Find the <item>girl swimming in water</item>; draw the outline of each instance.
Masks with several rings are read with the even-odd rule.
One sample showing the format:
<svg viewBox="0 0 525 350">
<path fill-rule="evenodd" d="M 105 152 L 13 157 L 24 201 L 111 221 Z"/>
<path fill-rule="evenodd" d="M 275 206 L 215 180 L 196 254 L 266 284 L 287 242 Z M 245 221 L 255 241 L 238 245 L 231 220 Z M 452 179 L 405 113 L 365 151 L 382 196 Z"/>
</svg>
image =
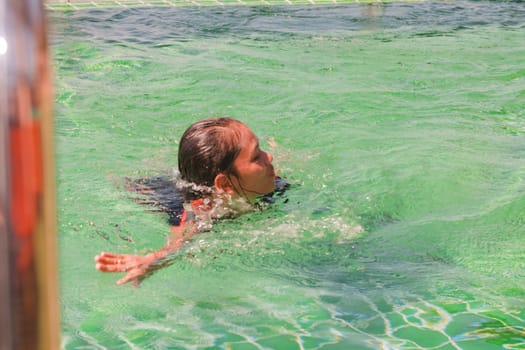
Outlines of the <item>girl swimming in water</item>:
<svg viewBox="0 0 525 350">
<path fill-rule="evenodd" d="M 212 222 L 222 218 L 235 216 L 252 209 L 254 204 L 262 197 L 267 197 L 276 190 L 276 182 L 282 191 L 288 185 L 275 175 L 271 155 L 261 150 L 258 139 L 248 126 L 237 120 L 225 117 L 204 119 L 193 124 L 184 132 L 179 145 L 178 166 L 180 176 L 176 183 L 177 190 L 183 195 L 184 205 L 177 211 L 170 211 L 171 234 L 166 245 L 158 250 L 145 255 L 122 254 L 103 252 L 95 257 L 97 270 L 105 272 L 126 272 L 125 276 L 117 281 L 119 285 L 130 282 L 138 285 L 144 277 L 166 264 L 175 253 L 196 233 L 209 230 Z"/>
</svg>

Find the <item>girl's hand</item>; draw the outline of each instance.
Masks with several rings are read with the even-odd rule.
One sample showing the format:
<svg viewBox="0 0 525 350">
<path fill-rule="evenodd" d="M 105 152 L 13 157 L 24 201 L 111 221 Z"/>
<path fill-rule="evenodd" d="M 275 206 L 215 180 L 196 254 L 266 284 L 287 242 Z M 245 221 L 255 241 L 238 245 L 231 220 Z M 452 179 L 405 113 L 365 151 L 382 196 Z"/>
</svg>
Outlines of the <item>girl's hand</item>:
<svg viewBox="0 0 525 350">
<path fill-rule="evenodd" d="M 96 269 L 103 272 L 126 272 L 127 274 L 122 278 L 117 281 L 117 285 L 121 285 L 125 283 L 132 282 L 134 286 L 138 286 L 148 273 L 155 269 L 152 265 L 156 260 L 154 254 L 148 254 L 144 256 L 128 254 L 119 254 L 103 252 L 95 257 Z"/>
<path fill-rule="evenodd" d="M 188 239 L 198 232 L 193 222 L 189 222 L 179 226 L 172 228 L 172 239 L 169 239 L 167 245 L 158 250 L 145 255 L 122 254 L 103 252 L 95 257 L 96 269 L 103 272 L 126 272 L 125 276 L 117 281 L 117 285 L 132 282 L 136 287 L 141 283 L 143 279 L 150 275 L 157 270 L 173 263 L 174 259 L 174 253 L 180 249 Z"/>
</svg>

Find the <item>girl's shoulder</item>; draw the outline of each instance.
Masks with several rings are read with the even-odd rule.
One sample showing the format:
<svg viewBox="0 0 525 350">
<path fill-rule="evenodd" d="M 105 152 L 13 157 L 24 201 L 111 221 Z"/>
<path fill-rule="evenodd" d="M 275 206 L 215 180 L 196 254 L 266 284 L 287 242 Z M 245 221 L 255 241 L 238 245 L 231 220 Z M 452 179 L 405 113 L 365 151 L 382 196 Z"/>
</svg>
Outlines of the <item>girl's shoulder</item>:
<svg viewBox="0 0 525 350">
<path fill-rule="evenodd" d="M 183 195 L 176 187 L 174 177 L 161 175 L 159 176 L 150 176 L 133 179 L 131 178 L 125 178 L 126 187 L 127 191 L 133 193 L 132 199 L 139 204 L 149 207 L 151 211 L 168 213 L 168 223 L 172 226 L 179 226 L 184 220 L 183 216 L 185 212 Z"/>
</svg>

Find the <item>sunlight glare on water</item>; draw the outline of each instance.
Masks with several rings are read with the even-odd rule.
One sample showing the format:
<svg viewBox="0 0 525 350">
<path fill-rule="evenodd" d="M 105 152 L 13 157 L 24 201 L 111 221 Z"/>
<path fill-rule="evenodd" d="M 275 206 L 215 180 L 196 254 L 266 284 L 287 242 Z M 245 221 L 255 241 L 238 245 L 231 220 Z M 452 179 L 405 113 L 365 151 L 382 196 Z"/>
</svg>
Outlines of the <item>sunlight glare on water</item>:
<svg viewBox="0 0 525 350">
<path fill-rule="evenodd" d="M 523 244 L 525 192 L 525 72 L 524 68 L 525 4 L 518 2 L 473 2 L 461 1 L 310 6 L 92 9 L 77 11 L 50 11 L 51 39 L 56 77 L 56 127 L 63 348 L 154 349 L 516 349 L 525 345 L 525 248 Z M 247 123 L 260 138 L 262 147 L 272 153 L 277 170 L 293 187 L 269 209 L 220 223 L 188 245 L 172 264 L 145 280 L 139 288 L 113 285 L 118 276 L 101 274 L 94 269 L 93 257 L 101 251 L 142 252 L 162 246 L 169 231 L 164 216 L 136 205 L 123 190 L 119 179 L 173 171 L 179 139 L 186 127 L 199 118 L 229 115 Z"/>
</svg>

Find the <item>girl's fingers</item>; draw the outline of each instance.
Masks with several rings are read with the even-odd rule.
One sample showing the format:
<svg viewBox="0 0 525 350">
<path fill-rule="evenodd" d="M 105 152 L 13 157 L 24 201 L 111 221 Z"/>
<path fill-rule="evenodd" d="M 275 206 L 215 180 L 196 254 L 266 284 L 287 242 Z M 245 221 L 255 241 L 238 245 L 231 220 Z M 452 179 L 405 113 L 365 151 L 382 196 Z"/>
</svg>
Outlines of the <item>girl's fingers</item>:
<svg viewBox="0 0 525 350">
<path fill-rule="evenodd" d="M 98 256 L 96 257 L 95 258 L 95 262 L 99 263 L 108 264 L 120 264 L 126 261 L 127 259 L 112 257 Z"/>
<path fill-rule="evenodd" d="M 137 258 L 134 255 L 122 254 L 100 253 L 102 254 L 95 256 L 95 262 L 105 264 L 113 264 L 120 265 L 125 264 Z"/>
<path fill-rule="evenodd" d="M 107 252 L 101 252 L 100 254 L 95 257 L 110 258 L 117 258 L 122 256 L 122 254 L 118 254 Z"/>
<path fill-rule="evenodd" d="M 144 274 L 144 271 L 141 269 L 134 269 L 129 272 L 123 278 L 119 279 L 116 283 L 117 285 L 121 285 L 127 283 L 131 281 L 138 281 L 138 277 L 139 277 Z M 137 283 L 136 286 L 138 285 Z"/>
<path fill-rule="evenodd" d="M 103 272 L 124 272 L 125 270 L 125 266 L 121 266 L 116 264 L 111 264 L 97 263 L 96 265 L 96 269 Z"/>
<path fill-rule="evenodd" d="M 140 282 L 140 277 L 145 274 L 145 269 L 140 267 L 140 257 L 135 255 L 123 254 L 118 254 L 103 252 L 95 257 L 96 269 L 103 272 L 128 272 L 125 276 L 117 281 L 117 285 L 121 285 L 132 281 L 136 287 Z"/>
<path fill-rule="evenodd" d="M 103 272 L 127 272 L 130 268 L 129 259 L 125 258 L 108 258 L 100 257 L 96 259 L 96 269 Z"/>
</svg>

